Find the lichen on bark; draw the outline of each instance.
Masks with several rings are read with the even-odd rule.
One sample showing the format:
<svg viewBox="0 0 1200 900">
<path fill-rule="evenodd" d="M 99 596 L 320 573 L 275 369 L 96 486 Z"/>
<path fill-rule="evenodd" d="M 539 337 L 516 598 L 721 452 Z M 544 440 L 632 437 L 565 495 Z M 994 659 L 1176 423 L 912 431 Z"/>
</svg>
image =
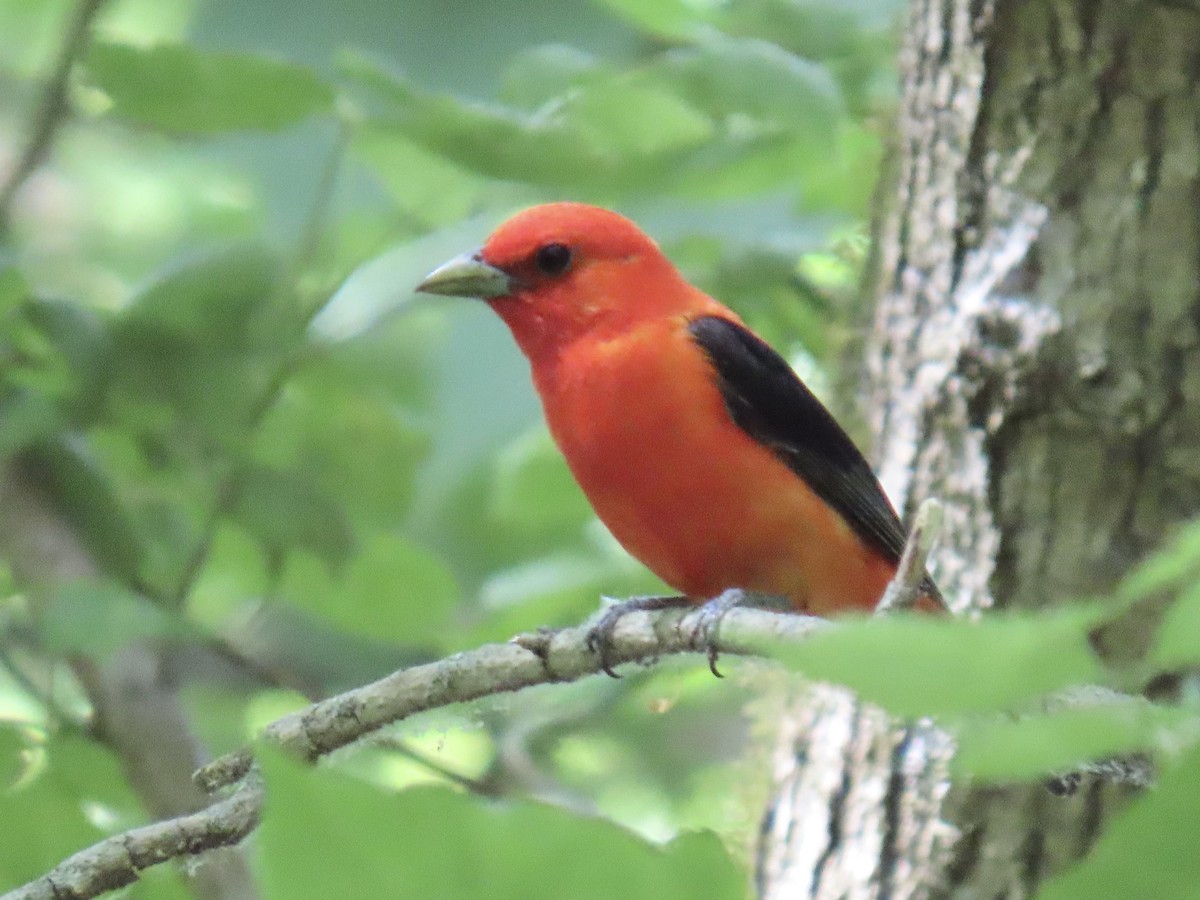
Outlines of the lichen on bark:
<svg viewBox="0 0 1200 900">
<path fill-rule="evenodd" d="M 864 348 L 867 408 L 883 484 L 904 511 L 930 495 L 947 505 L 947 520 L 933 569 L 956 610 L 1045 606 L 1104 591 L 1200 506 L 1200 249 L 1200 12 L 1186 4 L 1083 0 L 913 0 L 906 25 L 896 142 L 875 227 L 874 314 Z M 801 699 L 781 736 L 775 769 L 776 790 L 759 849 L 760 893 L 767 897 L 1030 896 L 1048 874 L 1086 853 L 1129 788 L 1091 779 L 1071 797 L 1054 797 L 1043 786 L 951 786 L 946 775 L 952 742 L 927 725 L 900 726 L 850 698 L 821 689 Z M 1154 615 L 1145 613 L 1097 637 L 1102 653 L 1129 655 L 1143 647 Z"/>
</svg>

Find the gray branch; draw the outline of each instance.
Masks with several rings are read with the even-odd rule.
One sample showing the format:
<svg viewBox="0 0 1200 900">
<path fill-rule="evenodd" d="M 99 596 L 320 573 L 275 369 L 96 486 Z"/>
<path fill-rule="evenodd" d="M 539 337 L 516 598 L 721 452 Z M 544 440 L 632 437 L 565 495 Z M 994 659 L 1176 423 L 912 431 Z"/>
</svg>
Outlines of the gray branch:
<svg viewBox="0 0 1200 900">
<path fill-rule="evenodd" d="M 198 812 L 155 823 L 112 836 L 66 859 L 45 875 L 4 895 L 3 900 L 80 900 L 93 897 L 135 883 L 145 869 L 173 859 L 178 859 L 238 843 L 256 828 L 261 818 L 263 791 L 259 778 L 246 778 L 231 795 Z"/>
<path fill-rule="evenodd" d="M 372 732 L 423 711 L 541 684 L 572 681 L 601 672 L 599 657 L 586 646 L 587 626 L 520 634 L 506 644 L 495 644 L 460 653 L 433 663 L 401 670 L 363 687 L 330 698 L 278 719 L 265 729 L 265 738 L 311 762 Z M 613 633 L 611 659 L 614 664 L 649 663 L 664 655 L 706 651 L 701 608 L 630 613 L 620 620 Z M 723 618 L 715 643 L 721 653 L 745 653 L 753 647 L 803 639 L 830 623 L 817 617 L 772 612 L 754 608 L 736 608 Z M 247 749 L 218 758 L 198 771 L 196 779 L 209 792 L 232 783 L 248 772 L 253 761 Z"/>
<path fill-rule="evenodd" d="M 373 683 L 317 703 L 273 722 L 264 732 L 267 739 L 310 762 L 419 712 L 538 685 L 572 681 L 600 672 L 599 657 L 587 648 L 587 626 L 521 634 L 508 643 L 488 645 L 428 664 L 398 671 Z M 209 791 L 237 783 L 233 794 L 200 811 L 115 835 L 72 856 L 41 877 L 0 897 L 4 900 L 84 900 L 135 882 L 146 868 L 239 843 L 256 828 L 261 815 L 263 795 L 248 749 L 217 758 L 197 773 L 197 780 Z M 707 652 L 700 608 L 631 613 L 621 619 L 613 633 L 611 660 L 617 664 L 649 664 L 666 655 Z M 715 642 L 720 653 L 744 654 L 758 647 L 802 640 L 830 625 L 821 618 L 738 607 L 724 616 Z"/>
</svg>

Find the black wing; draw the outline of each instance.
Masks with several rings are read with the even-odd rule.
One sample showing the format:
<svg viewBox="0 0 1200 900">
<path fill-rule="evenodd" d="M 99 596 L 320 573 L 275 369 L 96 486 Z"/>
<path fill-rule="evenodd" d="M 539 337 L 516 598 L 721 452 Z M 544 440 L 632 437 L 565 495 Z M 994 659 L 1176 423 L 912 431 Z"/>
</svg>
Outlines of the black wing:
<svg viewBox="0 0 1200 900">
<path fill-rule="evenodd" d="M 905 544 L 905 534 L 896 513 L 866 460 L 839 424 L 778 353 L 744 327 L 720 317 L 706 316 L 690 322 L 689 332 L 710 359 L 716 371 L 724 403 L 736 425 L 770 450 L 846 520 L 857 535 L 891 562 L 898 562 Z"/>
</svg>

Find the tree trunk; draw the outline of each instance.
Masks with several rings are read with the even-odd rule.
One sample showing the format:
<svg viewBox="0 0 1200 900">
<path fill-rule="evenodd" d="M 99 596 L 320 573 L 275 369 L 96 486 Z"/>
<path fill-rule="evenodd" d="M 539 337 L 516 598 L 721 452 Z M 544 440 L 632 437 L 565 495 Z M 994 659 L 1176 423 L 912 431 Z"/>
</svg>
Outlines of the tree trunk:
<svg viewBox="0 0 1200 900">
<path fill-rule="evenodd" d="M 1200 218 L 1200 6 L 1181 0 L 913 0 L 901 62 L 902 88 L 897 144 L 882 189 L 874 271 L 875 316 L 865 349 L 871 417 L 884 485 L 903 508 L 931 495 L 944 501 L 948 514 L 934 572 L 957 610 L 1043 606 L 1106 590 L 1179 522 L 1200 510 Z M 765 897 L 1030 896 L 1047 876 L 1087 852 L 1128 789 L 1094 780 L 1069 797 L 1056 797 L 1041 786 L 952 786 L 946 775 L 953 742 L 927 724 L 901 728 L 843 693 L 820 687 L 798 704 L 777 751 L 774 792 L 759 844 L 759 891 Z M 1108 655 L 1139 653 L 1154 615 L 1141 615 L 1097 638 Z"/>
<path fill-rule="evenodd" d="M 193 734 L 175 681 L 169 674 L 169 651 L 149 641 L 130 641 L 103 662 L 76 656 L 70 665 L 91 706 L 95 737 L 109 748 L 120 762 L 128 783 L 152 819 L 172 818 L 206 807 L 212 800 L 190 777 L 204 760 L 202 750 Z M 9 560 L 18 583 L 39 602 L 44 595 L 73 580 L 100 577 L 101 568 L 55 502 L 20 465 L 10 462 L 0 465 L 0 557 Z M 196 900 L 254 900 L 258 893 L 247 861 L 237 849 L 226 848 L 210 852 L 181 872 Z"/>
</svg>

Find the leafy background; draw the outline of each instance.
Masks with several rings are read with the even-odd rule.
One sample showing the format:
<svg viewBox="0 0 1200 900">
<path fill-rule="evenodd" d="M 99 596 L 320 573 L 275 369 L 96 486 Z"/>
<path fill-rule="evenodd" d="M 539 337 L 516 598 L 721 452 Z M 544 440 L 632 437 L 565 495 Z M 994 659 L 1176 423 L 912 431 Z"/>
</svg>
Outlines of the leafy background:
<svg viewBox="0 0 1200 900">
<path fill-rule="evenodd" d="M 542 200 L 577 199 L 612 206 L 639 220 L 696 283 L 735 307 L 824 393 L 829 363 L 857 326 L 856 288 L 866 253 L 870 198 L 886 147 L 900 2 L 642 0 L 348 3 L 211 0 L 110 0 L 71 84 L 72 120 L 0 229 L 0 453 L 38 478 L 98 562 L 102 576 L 36 590 L 4 573 L 0 591 L 0 819 L 11 824 L 0 852 L 0 889 L 36 876 L 66 854 L 143 818 L 109 751 L 79 731 L 87 707 L 64 660 L 107 657 L 137 637 L 202 649 L 218 642 L 254 664 L 232 667 L 180 650 L 178 671 L 194 726 L 214 753 L 240 745 L 281 712 L 394 669 L 542 625 L 574 624 L 596 610 L 599 597 L 653 592 L 660 587 L 596 522 L 546 435 L 523 362 L 502 326 L 481 304 L 413 298 L 410 286 L 446 256 L 474 246 L 511 211 Z M 765 782 L 766 728 L 785 689 L 778 673 L 756 664 L 716 683 L 700 664 L 672 662 L 615 682 L 600 678 L 424 716 L 323 773 L 268 759 L 272 806 L 251 851 L 268 896 L 389 895 L 403 888 L 430 896 L 739 896 Z M 939 714 L 961 729 L 965 770 L 990 779 L 1032 778 L 1086 755 L 1136 747 L 1172 750 L 1172 800 L 1146 799 L 1120 828 L 1173 827 L 1200 800 L 1191 716 L 1136 709 L 996 722 L 987 711 L 1013 708 L 1054 687 L 1103 678 L 1082 644 L 1096 618 L 1138 595 L 1188 589 L 1200 559 L 1199 539 L 1186 537 L 1117 598 L 1051 619 L 1015 618 L 978 632 L 958 623 L 867 623 L 804 649 L 795 663 L 811 674 L 849 683 L 903 715 Z M 73 6 L 59 0 L 0 0 L 0 177 L 16 157 Z M 1084 877 L 1140 879 L 1143 871 L 1198 873 L 1186 853 L 1160 842 L 1132 858 L 1108 846 L 1055 896 L 1090 896 Z M 1195 596 L 1185 596 L 1160 650 L 1165 666 L 1196 661 Z M 182 886 L 166 871 L 129 890 L 135 896 L 178 896 Z M 1055 667 L 1012 665 L 1054 657 Z"/>
</svg>

